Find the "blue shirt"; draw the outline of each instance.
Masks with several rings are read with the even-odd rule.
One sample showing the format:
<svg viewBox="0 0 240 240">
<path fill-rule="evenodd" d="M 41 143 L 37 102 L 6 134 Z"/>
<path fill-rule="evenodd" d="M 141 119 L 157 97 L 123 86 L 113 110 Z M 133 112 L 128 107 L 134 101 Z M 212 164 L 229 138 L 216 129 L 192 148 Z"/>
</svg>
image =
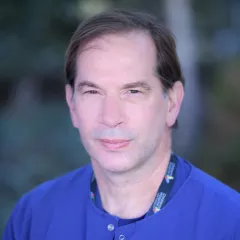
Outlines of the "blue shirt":
<svg viewBox="0 0 240 240">
<path fill-rule="evenodd" d="M 178 161 L 178 166 L 176 170 L 176 173 L 174 185 L 169 194 L 169 200 L 172 197 L 184 182 L 186 180 L 190 173 L 191 169 L 189 164 L 185 163 L 182 161 Z M 118 220 L 118 226 L 121 226 L 129 224 L 140 220 L 146 217 L 147 217 L 147 213 L 142 216 L 137 218 L 131 219 L 127 219 L 117 218 Z M 96 188 L 95 199 L 96 197 L 96 206 L 104 211 L 105 211 L 102 205 L 99 190 L 100 189 Z M 149 211 L 150 213 L 152 209 L 149 209 Z"/>
<path fill-rule="evenodd" d="M 110 240 L 114 239 L 127 240 L 155 239 L 174 240 L 178 239 L 191 240 L 235 240 L 240 239 L 240 194 L 195 167 L 189 163 L 178 157 L 178 167 L 175 184 L 168 202 L 163 209 L 155 214 L 137 221 L 118 226 L 119 218 L 110 215 L 94 204 L 90 197 L 90 183 L 93 171 L 90 164 L 54 180 L 46 182 L 24 195 L 18 202 L 14 209 L 5 229 L 3 240 L 92 240 L 99 239 Z"/>
</svg>

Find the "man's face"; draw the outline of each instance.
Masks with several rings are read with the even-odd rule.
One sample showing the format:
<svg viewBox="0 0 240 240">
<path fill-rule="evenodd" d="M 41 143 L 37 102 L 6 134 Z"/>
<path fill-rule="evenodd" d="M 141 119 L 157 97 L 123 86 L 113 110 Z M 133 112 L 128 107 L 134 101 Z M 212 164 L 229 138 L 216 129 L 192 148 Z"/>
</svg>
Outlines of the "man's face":
<svg viewBox="0 0 240 240">
<path fill-rule="evenodd" d="M 175 120 L 177 116 L 169 116 L 171 104 L 168 95 L 165 95 L 161 86 L 160 81 L 155 75 L 156 57 L 156 52 L 155 47 L 151 39 L 147 34 L 141 33 L 130 33 L 119 35 L 107 35 L 97 39 L 88 44 L 86 49 L 77 57 L 75 87 L 74 94 L 69 86 L 66 89 L 66 96 L 71 112 L 73 124 L 79 131 L 84 147 L 89 154 L 93 162 L 102 168 L 109 171 L 118 172 L 128 171 L 137 167 L 146 162 L 156 154 L 164 140 L 164 136 L 169 132 L 169 127 Z"/>
</svg>

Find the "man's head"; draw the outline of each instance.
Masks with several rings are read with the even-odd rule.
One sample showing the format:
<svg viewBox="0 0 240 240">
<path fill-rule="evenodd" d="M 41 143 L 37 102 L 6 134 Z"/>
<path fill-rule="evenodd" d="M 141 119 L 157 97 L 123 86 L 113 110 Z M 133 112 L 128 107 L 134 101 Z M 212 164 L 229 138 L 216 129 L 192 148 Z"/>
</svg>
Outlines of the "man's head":
<svg viewBox="0 0 240 240">
<path fill-rule="evenodd" d="M 78 128 L 83 144 L 93 161 L 106 170 L 118 172 L 130 170 L 139 166 L 166 149 L 163 147 L 171 133 L 171 128 L 175 126 L 183 97 L 183 86 L 184 82 L 176 52 L 176 48 L 174 39 L 170 32 L 158 23 L 156 19 L 146 14 L 142 13 L 115 10 L 97 15 L 85 21 L 78 27 L 71 40 L 66 56 L 65 70 L 66 74 L 66 98 L 70 109 L 73 125 Z"/>
</svg>

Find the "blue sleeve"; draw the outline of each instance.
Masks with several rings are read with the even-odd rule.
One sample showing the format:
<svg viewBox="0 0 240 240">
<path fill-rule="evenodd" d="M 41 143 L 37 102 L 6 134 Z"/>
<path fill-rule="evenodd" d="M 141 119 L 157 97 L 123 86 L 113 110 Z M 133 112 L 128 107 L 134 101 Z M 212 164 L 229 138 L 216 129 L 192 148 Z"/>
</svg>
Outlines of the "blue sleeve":
<svg viewBox="0 0 240 240">
<path fill-rule="evenodd" d="M 9 218 L 4 230 L 3 235 L 3 240 L 28 240 L 29 238 L 29 228 L 31 220 L 31 207 L 29 206 L 29 202 L 28 198 L 25 194 L 18 202 L 12 212 L 10 218 Z"/>
</svg>

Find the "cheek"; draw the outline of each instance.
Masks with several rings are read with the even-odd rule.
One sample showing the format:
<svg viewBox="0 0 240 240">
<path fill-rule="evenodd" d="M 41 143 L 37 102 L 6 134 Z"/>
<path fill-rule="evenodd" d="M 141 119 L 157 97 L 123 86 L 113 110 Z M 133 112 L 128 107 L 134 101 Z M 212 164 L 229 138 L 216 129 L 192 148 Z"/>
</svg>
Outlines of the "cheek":
<svg viewBox="0 0 240 240">
<path fill-rule="evenodd" d="M 80 132 L 85 133 L 91 130 L 96 124 L 96 120 L 98 119 L 99 109 L 99 105 L 97 102 L 93 102 L 79 101 L 76 105 L 76 115 Z"/>
<path fill-rule="evenodd" d="M 132 125 L 135 126 L 140 125 L 140 126 L 148 128 L 156 127 L 156 125 L 163 124 L 164 121 L 165 123 L 166 113 L 165 108 L 161 102 L 153 102 L 149 103 L 143 103 L 139 105 L 130 107 L 127 110 L 127 115 L 128 115 Z"/>
</svg>

